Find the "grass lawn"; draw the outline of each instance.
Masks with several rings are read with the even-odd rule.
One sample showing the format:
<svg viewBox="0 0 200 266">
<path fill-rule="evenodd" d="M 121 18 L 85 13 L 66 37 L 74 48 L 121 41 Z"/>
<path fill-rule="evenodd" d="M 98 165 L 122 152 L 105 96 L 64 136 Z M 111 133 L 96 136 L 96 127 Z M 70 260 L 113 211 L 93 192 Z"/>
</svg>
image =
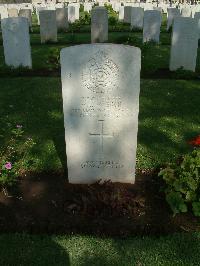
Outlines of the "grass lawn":
<svg viewBox="0 0 200 266">
<path fill-rule="evenodd" d="M 0 265 L 7 266 L 28 266 L 26 265 L 33 266 L 62 266 L 74 266 L 87 266 L 91 265 L 108 266 L 114 265 L 121 266 L 156 266 L 160 265 L 169 266 L 174 265 L 179 266 L 195 266 L 199 265 L 200 257 L 200 234 L 177 234 L 172 236 L 157 238 L 151 238 L 149 237 L 124 239 L 106 238 L 100 238 L 88 236 L 49 236 L 11 235 L 5 235 L 0 235 Z"/>
</svg>

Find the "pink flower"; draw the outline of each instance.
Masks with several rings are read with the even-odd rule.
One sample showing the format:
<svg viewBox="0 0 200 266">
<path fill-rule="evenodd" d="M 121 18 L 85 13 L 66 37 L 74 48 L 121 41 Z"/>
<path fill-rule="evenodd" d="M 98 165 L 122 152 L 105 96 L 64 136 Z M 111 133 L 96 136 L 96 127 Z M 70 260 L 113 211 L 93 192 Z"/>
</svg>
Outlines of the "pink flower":
<svg viewBox="0 0 200 266">
<path fill-rule="evenodd" d="M 5 167 L 8 171 L 9 170 L 12 168 L 12 163 L 11 162 L 7 162 L 5 165 Z"/>
<path fill-rule="evenodd" d="M 16 125 L 16 128 L 22 128 L 22 125 Z"/>
</svg>

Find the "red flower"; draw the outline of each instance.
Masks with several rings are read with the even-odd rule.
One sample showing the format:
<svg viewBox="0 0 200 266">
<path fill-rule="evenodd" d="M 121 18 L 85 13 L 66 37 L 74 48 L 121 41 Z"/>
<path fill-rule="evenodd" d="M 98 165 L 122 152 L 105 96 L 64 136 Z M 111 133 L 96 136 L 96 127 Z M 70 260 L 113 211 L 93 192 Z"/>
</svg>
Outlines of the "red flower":
<svg viewBox="0 0 200 266">
<path fill-rule="evenodd" d="M 187 142 L 191 145 L 194 146 L 200 146 L 200 135 L 195 138 Z"/>
</svg>

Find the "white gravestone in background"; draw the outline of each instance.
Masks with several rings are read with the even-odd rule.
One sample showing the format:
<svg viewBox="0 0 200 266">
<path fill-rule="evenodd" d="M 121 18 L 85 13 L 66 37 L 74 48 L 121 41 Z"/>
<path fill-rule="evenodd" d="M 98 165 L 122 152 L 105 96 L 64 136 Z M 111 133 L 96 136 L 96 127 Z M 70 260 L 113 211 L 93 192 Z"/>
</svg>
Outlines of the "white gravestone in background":
<svg viewBox="0 0 200 266">
<path fill-rule="evenodd" d="M 192 10 L 189 8 L 182 8 L 181 12 L 181 16 L 184 17 L 191 17 L 192 13 Z"/>
<path fill-rule="evenodd" d="M 115 182 L 134 183 L 135 177 L 135 171 L 137 140 L 140 84 L 141 52 L 139 48 L 129 46 L 109 44 L 90 44 L 88 45 L 80 45 L 62 49 L 61 54 L 61 70 L 65 133 L 68 170 L 68 178 L 71 183 L 92 183 L 101 179 Z"/>
<path fill-rule="evenodd" d="M 96 7 L 92 9 L 91 14 L 91 42 L 94 43 L 100 42 L 104 42 L 108 40 L 108 13 L 106 8 L 104 7 Z"/>
<path fill-rule="evenodd" d="M 57 32 L 56 15 L 56 11 L 54 10 L 42 10 L 39 12 L 40 22 L 40 31 L 41 43 L 44 43 L 48 41 L 56 42 L 57 40 Z"/>
<path fill-rule="evenodd" d="M 195 12 L 194 17 L 194 18 L 196 21 L 198 29 L 198 35 L 199 37 L 198 38 L 200 39 L 200 12 Z"/>
<path fill-rule="evenodd" d="M 124 20 L 124 6 L 120 6 L 119 11 L 119 20 L 122 21 Z"/>
<path fill-rule="evenodd" d="M 43 10 L 46 10 L 46 7 L 42 6 L 40 6 L 36 8 L 36 13 L 37 17 L 38 25 L 40 25 L 39 12 Z"/>
<path fill-rule="evenodd" d="M 69 26 L 68 19 L 68 9 L 66 8 L 57 8 L 56 11 L 56 18 L 57 28 L 58 30 L 62 30 L 66 31 L 67 30 Z"/>
<path fill-rule="evenodd" d="M 92 4 L 90 3 L 84 3 L 84 11 L 89 12 L 92 10 Z"/>
<path fill-rule="evenodd" d="M 14 67 L 20 67 L 20 66 L 32 68 L 31 52 L 30 45 L 29 26 L 28 21 L 26 18 L 22 17 L 17 17 L 19 18 L 7 18 L 2 20 L 1 23 L 2 30 L 3 42 L 5 61 L 6 65 Z"/>
<path fill-rule="evenodd" d="M 75 7 L 73 6 L 68 6 L 68 20 L 70 23 L 74 23 L 75 21 Z"/>
<path fill-rule="evenodd" d="M 154 10 L 160 11 L 162 15 L 162 7 L 160 7 L 154 6 L 153 9 Z"/>
<path fill-rule="evenodd" d="M 173 24 L 173 22 L 176 17 L 180 17 L 181 16 L 180 11 L 179 9 L 175 8 L 168 8 L 167 11 L 168 16 L 167 19 L 167 29 L 168 31 Z"/>
<path fill-rule="evenodd" d="M 8 16 L 11 17 L 18 17 L 18 10 L 15 8 L 9 8 L 8 11 Z"/>
<path fill-rule="evenodd" d="M 144 12 L 144 16 L 143 33 L 143 42 L 147 42 L 152 41 L 158 43 L 159 43 L 160 31 L 160 29 L 162 21 L 161 12 L 156 10 L 148 10 Z"/>
<path fill-rule="evenodd" d="M 173 28 L 172 40 L 170 58 L 170 70 L 176 70 L 182 67 L 184 68 L 182 69 L 188 70 L 195 71 L 198 45 L 198 35 L 197 24 L 195 20 L 196 19 L 190 18 L 178 17 L 180 18 L 175 18 Z"/>
<path fill-rule="evenodd" d="M 24 17 L 28 19 L 29 25 L 31 28 L 32 24 L 32 13 L 31 9 L 20 9 L 19 11 L 19 15 L 20 17 Z"/>
<path fill-rule="evenodd" d="M 6 7 L 2 6 L 0 6 L 0 13 L 1 19 L 8 18 L 8 12 Z"/>
<path fill-rule="evenodd" d="M 71 5 L 72 6 L 75 8 L 75 12 L 74 17 L 75 15 L 75 20 L 79 20 L 79 12 L 80 4 L 78 3 L 73 3 L 69 5 L 68 4 L 68 9 Z"/>
<path fill-rule="evenodd" d="M 142 29 L 143 27 L 144 10 L 144 9 L 140 7 L 132 7 L 131 14 L 131 28 L 133 28 Z"/>
<path fill-rule="evenodd" d="M 132 6 L 124 6 L 124 22 L 127 23 L 131 23 L 131 14 Z"/>
</svg>

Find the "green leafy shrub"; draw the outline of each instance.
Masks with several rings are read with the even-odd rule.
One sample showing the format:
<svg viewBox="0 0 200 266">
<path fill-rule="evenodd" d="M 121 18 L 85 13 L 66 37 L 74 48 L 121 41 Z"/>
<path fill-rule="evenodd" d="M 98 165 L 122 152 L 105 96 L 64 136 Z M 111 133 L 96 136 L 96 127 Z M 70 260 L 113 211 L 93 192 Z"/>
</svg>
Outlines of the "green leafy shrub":
<svg viewBox="0 0 200 266">
<path fill-rule="evenodd" d="M 112 5 L 105 4 L 105 6 L 108 12 L 108 21 L 109 25 L 113 26 L 117 24 L 118 22 L 118 13 L 113 10 Z"/>
<path fill-rule="evenodd" d="M 32 162 L 29 161 L 27 157 L 28 154 L 33 145 L 35 144 L 32 138 L 25 136 L 22 126 L 18 125 L 14 128 L 12 128 L 11 124 L 7 123 L 4 127 L 0 129 L 0 142 L 1 146 L 0 153 L 0 185 L 2 188 L 6 188 L 15 184 L 18 176 L 19 176 L 27 170 Z"/>
<path fill-rule="evenodd" d="M 79 12 L 84 12 L 84 5 L 82 4 L 80 4 L 80 7 Z"/>
<path fill-rule="evenodd" d="M 181 212 L 187 212 L 189 208 L 192 208 L 193 212 L 195 216 L 200 216 L 200 149 L 196 148 L 189 154 L 185 155 L 179 163 L 169 165 L 164 169 L 160 170 L 159 176 L 162 176 L 166 184 L 165 195 L 166 193 L 166 199 L 172 210 L 175 215 Z"/>
<path fill-rule="evenodd" d="M 91 23 L 91 16 L 89 12 L 85 11 L 82 11 L 84 12 L 80 13 L 80 17 L 79 22 L 80 20 L 80 25 L 90 25 Z"/>
<path fill-rule="evenodd" d="M 117 24 L 118 20 L 116 17 L 112 16 L 111 15 L 108 19 L 109 26 L 110 24 L 112 26 Z"/>
</svg>

